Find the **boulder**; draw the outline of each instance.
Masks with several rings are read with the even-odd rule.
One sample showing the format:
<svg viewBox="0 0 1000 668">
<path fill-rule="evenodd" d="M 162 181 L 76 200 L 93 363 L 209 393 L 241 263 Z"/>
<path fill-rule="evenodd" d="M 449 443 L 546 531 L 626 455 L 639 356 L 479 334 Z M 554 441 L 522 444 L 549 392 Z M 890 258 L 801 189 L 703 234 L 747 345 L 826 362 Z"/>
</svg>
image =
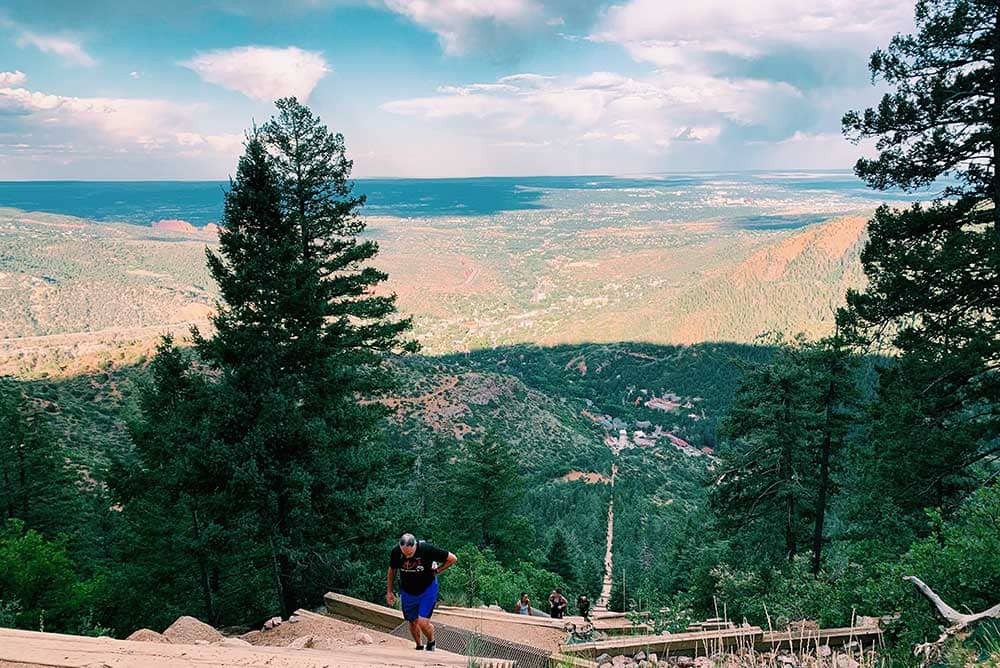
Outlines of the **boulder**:
<svg viewBox="0 0 1000 668">
<path fill-rule="evenodd" d="M 267 620 L 264 624 L 262 630 L 270 630 L 282 624 L 282 620 L 280 616 L 276 616 Z"/>
<path fill-rule="evenodd" d="M 171 642 L 177 644 L 194 644 L 198 640 L 203 640 L 210 643 L 219 641 L 223 639 L 223 635 L 211 626 L 193 617 L 187 616 L 181 616 L 162 633 Z"/>
<path fill-rule="evenodd" d="M 638 652 L 634 656 L 635 661 L 642 661 L 646 659 L 647 655 L 642 651 Z"/>
<path fill-rule="evenodd" d="M 651 664 L 655 666 L 657 664 L 658 660 L 658 655 L 655 653 L 650 653 L 648 656 L 648 660 Z"/>
<path fill-rule="evenodd" d="M 595 662 L 599 664 L 607 663 L 611 663 L 612 658 L 608 653 L 604 653 L 595 658 Z"/>
<path fill-rule="evenodd" d="M 358 632 L 354 634 L 354 644 L 359 645 L 370 645 L 374 642 L 372 637 L 370 634 L 363 632 Z"/>
<path fill-rule="evenodd" d="M 251 643 L 239 638 L 224 638 L 223 640 L 218 642 L 214 643 L 214 645 L 226 647 L 252 647 Z"/>
<path fill-rule="evenodd" d="M 817 647 L 816 651 L 816 655 L 821 658 L 826 658 L 831 656 L 832 650 L 829 645 L 822 645 Z"/>
<path fill-rule="evenodd" d="M 166 637 L 164 635 L 146 628 L 142 628 L 134 632 L 125 639 L 130 641 L 163 643 L 170 643 L 171 641 Z"/>
</svg>

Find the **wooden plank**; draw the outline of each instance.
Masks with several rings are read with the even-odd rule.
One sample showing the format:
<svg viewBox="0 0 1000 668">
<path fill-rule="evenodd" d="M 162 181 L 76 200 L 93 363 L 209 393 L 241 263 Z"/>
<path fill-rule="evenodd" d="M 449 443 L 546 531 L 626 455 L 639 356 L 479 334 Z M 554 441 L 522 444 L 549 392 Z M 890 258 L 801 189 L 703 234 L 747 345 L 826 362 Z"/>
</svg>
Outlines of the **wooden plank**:
<svg viewBox="0 0 1000 668">
<path fill-rule="evenodd" d="M 390 631 L 394 629 L 405 621 L 401 611 L 337 593 L 329 592 L 323 596 L 328 613 L 336 617 L 343 618 L 369 624 L 381 630 Z"/>
<path fill-rule="evenodd" d="M 882 633 L 880 628 L 875 625 L 865 627 L 850 627 L 773 632 L 767 632 L 762 635 L 759 647 L 766 649 L 813 647 L 819 645 L 840 646 L 856 640 L 868 644 L 880 641 Z"/>
<path fill-rule="evenodd" d="M 566 620 L 556 619 L 549 617 L 537 617 L 506 612 L 489 608 L 470 608 L 440 605 L 435 608 L 435 616 L 451 615 L 470 618 L 499 620 L 507 623 L 519 625 L 537 626 L 562 629 Z"/>
<path fill-rule="evenodd" d="M 406 649 L 373 645 L 361 646 L 346 646 L 335 650 L 295 649 L 284 647 L 254 646 L 241 647 L 141 642 L 34 632 L 0 628 L 0 665 L 27 665 L 39 667 L 70 668 L 92 665 L 105 665 L 123 668 L 212 668 L 280 666 L 284 668 L 327 668 L 331 666 L 417 668 L 467 668 L 470 664 L 470 657 L 439 650 L 433 654 Z M 508 660 L 473 658 L 477 666 L 493 668 L 513 668 L 514 663 Z"/>
<path fill-rule="evenodd" d="M 580 655 L 593 657 L 605 653 L 613 655 L 620 654 L 632 654 L 642 651 L 663 654 L 668 652 L 697 650 L 707 647 L 711 648 L 736 646 L 742 644 L 754 644 L 764 635 L 760 627 L 744 627 L 733 629 L 660 635 L 627 636 L 601 641 L 563 645 L 560 649 L 563 654 Z"/>
</svg>

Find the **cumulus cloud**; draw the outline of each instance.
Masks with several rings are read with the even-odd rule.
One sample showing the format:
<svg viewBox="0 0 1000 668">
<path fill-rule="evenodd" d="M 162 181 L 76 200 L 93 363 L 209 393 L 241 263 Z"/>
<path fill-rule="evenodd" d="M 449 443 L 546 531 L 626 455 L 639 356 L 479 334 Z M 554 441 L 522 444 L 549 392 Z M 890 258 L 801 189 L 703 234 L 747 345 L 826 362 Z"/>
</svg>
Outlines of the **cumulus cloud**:
<svg viewBox="0 0 1000 668">
<path fill-rule="evenodd" d="M 520 74 L 503 77 L 496 83 L 480 83 L 439 89 L 436 95 L 391 101 L 382 106 L 384 111 L 419 118 L 432 122 L 446 121 L 453 127 L 507 147 L 602 142 L 618 142 L 642 151 L 663 151 L 681 143 L 712 143 L 719 139 L 724 127 L 768 126 L 773 108 L 800 101 L 802 93 L 786 83 L 752 79 L 724 79 L 696 73 L 681 74 L 657 72 L 641 79 L 610 72 L 594 72 L 580 77 L 556 77 Z"/>
<path fill-rule="evenodd" d="M 27 78 L 23 72 L 15 70 L 15 71 L 0 72 L 0 87 L 16 86 L 24 83 Z"/>
<path fill-rule="evenodd" d="M 537 0 L 384 0 L 387 8 L 434 32 L 438 37 L 446 54 L 457 55 L 466 52 L 471 45 L 481 46 L 496 41 L 498 32 L 531 29 L 544 24 L 546 20 L 546 11 L 542 3 Z"/>
<path fill-rule="evenodd" d="M 246 46 L 238 48 L 217 50 L 201 53 L 180 64 L 196 72 L 203 80 L 243 94 L 253 99 L 270 101 L 285 96 L 294 96 L 303 101 L 307 99 L 321 79 L 331 70 L 322 54 L 314 51 L 306 51 L 296 47 L 278 48 Z"/>
<path fill-rule="evenodd" d="M 751 3 L 726 0 L 705 0 L 695 3 L 663 2 L 659 0 L 629 0 L 606 10 L 591 36 L 592 40 L 622 44 L 635 59 L 667 67 L 689 62 L 700 53 L 715 53 L 747 58 L 759 56 L 779 46 L 791 46 L 807 48 L 857 48 L 867 51 L 885 42 L 892 34 L 912 28 L 912 5 L 898 0 L 815 0 L 806 4 L 796 0 L 758 0 Z"/>
<path fill-rule="evenodd" d="M 49 160 L 65 166 L 77 159 L 117 164 L 130 155 L 155 155 L 159 157 L 200 156 L 214 160 L 213 166 L 234 164 L 243 136 L 234 134 L 198 132 L 200 114 L 197 107 L 167 100 L 135 98 L 78 97 L 33 90 L 18 86 L 25 78 L 0 76 L 0 134 L 20 137 L 17 146 L 0 146 L 0 162 L 8 161 L 8 169 L 23 168 L 30 161 Z M 20 174 L 4 169 L 6 175 Z"/>
</svg>

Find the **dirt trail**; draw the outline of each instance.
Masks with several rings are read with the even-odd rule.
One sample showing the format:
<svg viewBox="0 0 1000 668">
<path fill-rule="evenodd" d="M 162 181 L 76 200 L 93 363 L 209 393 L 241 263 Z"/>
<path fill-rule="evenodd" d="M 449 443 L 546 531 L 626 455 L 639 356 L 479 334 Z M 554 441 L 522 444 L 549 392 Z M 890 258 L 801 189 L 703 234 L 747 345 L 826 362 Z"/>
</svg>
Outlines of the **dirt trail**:
<svg viewBox="0 0 1000 668">
<path fill-rule="evenodd" d="M 612 568 L 614 520 L 614 487 L 618 469 L 617 463 L 613 463 L 610 481 L 610 487 L 611 493 L 609 502 L 608 517 L 608 523 L 606 547 L 606 552 L 604 562 L 604 575 L 601 593 L 595 606 L 595 611 L 607 611 L 610 600 L 612 585 Z"/>
</svg>

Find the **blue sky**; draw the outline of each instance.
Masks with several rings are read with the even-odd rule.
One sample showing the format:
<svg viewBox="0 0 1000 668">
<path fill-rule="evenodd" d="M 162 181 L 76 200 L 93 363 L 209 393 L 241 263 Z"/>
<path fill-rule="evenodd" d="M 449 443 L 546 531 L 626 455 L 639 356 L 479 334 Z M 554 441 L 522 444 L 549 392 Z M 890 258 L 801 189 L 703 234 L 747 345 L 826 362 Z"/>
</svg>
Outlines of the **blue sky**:
<svg viewBox="0 0 1000 668">
<path fill-rule="evenodd" d="M 133 0 L 7 0 L 0 4 L 0 179 L 219 179 L 232 173 L 245 127 L 270 116 L 273 98 L 293 94 L 306 101 L 333 130 L 344 132 L 357 176 L 447 176 L 640 173 L 699 170 L 848 168 L 863 150 L 841 139 L 838 120 L 846 110 L 875 104 L 881 92 L 869 82 L 867 56 L 896 33 L 912 31 L 912 5 L 906 0 L 701 0 L 697 3 L 661 0 L 177 0 L 167 3 Z"/>
</svg>

